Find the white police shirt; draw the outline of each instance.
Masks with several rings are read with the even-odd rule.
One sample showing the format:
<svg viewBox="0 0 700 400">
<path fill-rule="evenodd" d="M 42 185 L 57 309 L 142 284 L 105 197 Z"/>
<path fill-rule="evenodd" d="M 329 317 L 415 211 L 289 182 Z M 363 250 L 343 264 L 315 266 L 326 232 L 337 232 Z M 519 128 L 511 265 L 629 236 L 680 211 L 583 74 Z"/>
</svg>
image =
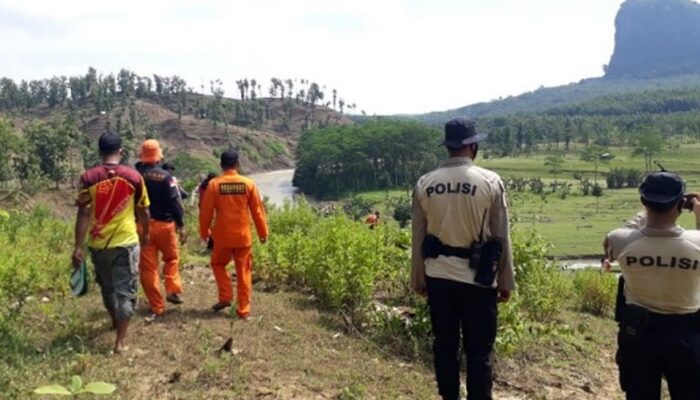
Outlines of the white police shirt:
<svg viewBox="0 0 700 400">
<path fill-rule="evenodd" d="M 423 259 L 420 251 L 425 234 L 432 234 L 448 246 L 467 248 L 478 239 L 483 226 L 483 237 L 485 241 L 494 238 L 499 240 L 503 247 L 503 252 L 499 265 L 498 276 L 494 283 L 494 287 L 510 290 L 515 287 L 505 187 L 497 173 L 475 166 L 470 158 L 462 157 L 454 157 L 442 162 L 439 168 L 420 177 L 413 192 L 412 219 L 413 228 L 412 251 L 412 268 L 411 285 L 414 290 L 425 290 L 425 276 L 452 280 L 482 286 L 474 282 L 476 270 L 469 268 L 469 260 L 462 258 L 442 255 L 434 259 Z"/>
<path fill-rule="evenodd" d="M 646 217 L 642 214 L 638 214 L 635 223 L 628 224 L 623 228 L 612 231 L 606 237 L 606 251 L 609 257 L 618 261 L 625 280 L 625 291 L 626 303 L 640 306 L 654 312 L 664 314 L 686 314 L 700 311 L 700 230 L 685 230 L 679 226 L 669 229 L 653 229 L 646 226 Z"/>
</svg>

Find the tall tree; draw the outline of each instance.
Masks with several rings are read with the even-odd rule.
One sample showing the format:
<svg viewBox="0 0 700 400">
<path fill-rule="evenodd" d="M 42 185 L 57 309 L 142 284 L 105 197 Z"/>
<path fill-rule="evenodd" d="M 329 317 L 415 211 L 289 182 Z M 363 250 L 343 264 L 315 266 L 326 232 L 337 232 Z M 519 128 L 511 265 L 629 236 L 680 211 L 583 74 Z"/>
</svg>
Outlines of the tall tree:
<svg viewBox="0 0 700 400">
<path fill-rule="evenodd" d="M 23 131 L 28 145 L 28 154 L 29 160 L 38 160 L 40 169 L 44 175 L 55 183 L 57 190 L 60 183 L 66 176 L 67 170 L 66 161 L 68 157 L 68 151 L 71 145 L 71 138 L 62 131 L 44 123 L 36 122 L 26 126 Z"/>
<path fill-rule="evenodd" d="M 547 156 L 545 159 L 544 165 L 550 168 L 549 172 L 553 174 L 556 181 L 559 171 L 560 173 L 562 167 L 564 163 L 564 158 L 562 154 L 557 152 L 557 153 Z"/>
<path fill-rule="evenodd" d="M 597 184 L 598 167 L 601 163 L 605 163 L 611 160 L 615 156 L 610 153 L 606 147 L 598 145 L 588 145 L 585 149 L 581 154 L 581 160 L 592 163 L 594 167 L 594 183 Z"/>
<path fill-rule="evenodd" d="M 645 163 L 645 169 L 647 172 L 652 169 L 653 157 L 661 153 L 664 145 L 664 139 L 660 134 L 648 130 L 640 133 L 632 139 L 632 156 L 643 156 Z"/>
</svg>

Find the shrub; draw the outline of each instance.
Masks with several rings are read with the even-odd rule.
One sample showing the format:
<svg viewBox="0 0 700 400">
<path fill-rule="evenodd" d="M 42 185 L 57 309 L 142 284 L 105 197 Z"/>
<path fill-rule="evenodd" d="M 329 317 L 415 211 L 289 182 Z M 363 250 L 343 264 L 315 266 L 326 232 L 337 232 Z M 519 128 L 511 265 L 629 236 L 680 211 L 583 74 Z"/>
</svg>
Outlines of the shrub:
<svg viewBox="0 0 700 400">
<path fill-rule="evenodd" d="M 588 269 L 576 272 L 573 280 L 576 296 L 577 307 L 582 311 L 598 316 L 603 316 L 610 315 L 614 308 L 616 298 L 617 284 L 617 280 L 613 274 L 606 274 L 594 269 Z"/>
<path fill-rule="evenodd" d="M 399 224 L 402 228 L 406 227 L 411 219 L 411 200 L 406 197 L 402 197 L 395 202 L 394 207 L 393 217 Z"/>
<path fill-rule="evenodd" d="M 560 313 L 564 306 L 571 288 L 568 280 L 564 277 L 559 269 L 547 263 L 546 256 L 549 246 L 538 233 L 532 230 L 521 231 L 515 230 L 513 234 L 513 255 L 516 268 L 516 277 L 518 288 L 518 297 L 522 304 L 522 309 L 530 315 L 535 321 L 551 321 Z"/>
<path fill-rule="evenodd" d="M 355 195 L 354 194 L 351 198 L 343 203 L 343 211 L 349 216 L 355 220 L 359 220 L 367 215 L 372 212 L 372 205 L 369 201 L 362 197 Z"/>
</svg>

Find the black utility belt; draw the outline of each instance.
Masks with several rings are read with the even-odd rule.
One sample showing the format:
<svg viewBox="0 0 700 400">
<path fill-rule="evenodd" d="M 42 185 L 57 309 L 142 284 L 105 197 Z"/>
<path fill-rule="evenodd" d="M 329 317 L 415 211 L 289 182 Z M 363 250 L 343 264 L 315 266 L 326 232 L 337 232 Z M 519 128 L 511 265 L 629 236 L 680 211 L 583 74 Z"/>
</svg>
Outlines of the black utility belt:
<svg viewBox="0 0 700 400">
<path fill-rule="evenodd" d="M 681 328 L 700 329 L 700 311 L 688 314 L 662 314 L 650 311 L 643 307 L 626 303 L 622 312 L 621 324 L 627 334 L 634 336 L 642 334 L 650 328 L 655 329 Z"/>
<path fill-rule="evenodd" d="M 422 255 L 424 259 L 437 258 L 441 255 L 446 256 L 452 256 L 469 260 L 469 268 L 477 271 L 473 280 L 479 284 L 486 286 L 492 286 L 495 279 L 502 251 L 502 246 L 500 242 L 496 240 L 491 240 L 484 242 L 475 242 L 468 248 L 453 247 L 442 243 L 438 237 L 428 234 L 424 239 L 422 246 Z"/>
<path fill-rule="evenodd" d="M 655 325 L 660 325 L 664 326 L 671 325 L 696 324 L 700 324 L 700 312 L 691 313 L 687 314 L 662 314 L 648 311 L 648 320 L 650 324 Z"/>
<path fill-rule="evenodd" d="M 450 256 L 467 259 L 471 258 L 472 252 L 470 248 L 456 247 L 447 245 L 441 242 L 440 239 L 433 235 L 426 235 L 422 245 L 422 253 L 424 258 L 437 258 L 441 255 L 446 256 Z"/>
</svg>

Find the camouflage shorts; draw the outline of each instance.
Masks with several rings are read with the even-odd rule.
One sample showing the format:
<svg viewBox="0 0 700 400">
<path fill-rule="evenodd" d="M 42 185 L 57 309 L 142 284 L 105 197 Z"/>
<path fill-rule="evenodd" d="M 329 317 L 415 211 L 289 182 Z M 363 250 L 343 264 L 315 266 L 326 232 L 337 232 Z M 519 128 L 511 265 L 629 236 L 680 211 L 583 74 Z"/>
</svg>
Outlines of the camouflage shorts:
<svg viewBox="0 0 700 400">
<path fill-rule="evenodd" d="M 136 245 L 103 249 L 90 249 L 92 261 L 95 267 L 96 279 L 101 288 L 101 292 L 104 305 L 109 311 L 113 311 L 117 321 L 128 319 L 133 315 L 136 306 L 138 287 L 138 264 L 140 249 L 138 244 Z"/>
</svg>

